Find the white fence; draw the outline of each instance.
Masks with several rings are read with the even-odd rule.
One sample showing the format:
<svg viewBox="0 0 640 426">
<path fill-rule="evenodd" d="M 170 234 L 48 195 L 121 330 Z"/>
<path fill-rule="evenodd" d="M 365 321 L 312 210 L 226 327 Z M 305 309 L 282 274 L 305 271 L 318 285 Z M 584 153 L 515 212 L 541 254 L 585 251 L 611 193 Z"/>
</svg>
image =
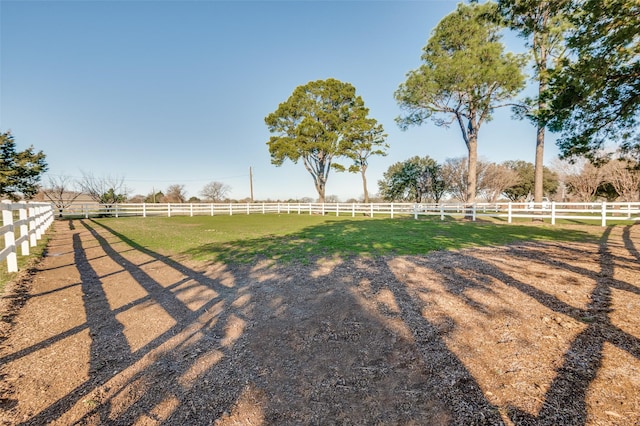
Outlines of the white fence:
<svg viewBox="0 0 640 426">
<path fill-rule="evenodd" d="M 501 218 L 510 223 L 515 219 L 544 219 L 555 225 L 557 220 L 589 221 L 599 222 L 603 226 L 614 220 L 640 220 L 640 202 L 607 203 L 603 202 L 593 203 L 510 203 L 476 203 L 471 205 L 447 203 L 437 204 L 391 203 L 232 203 L 154 204 L 115 204 L 111 205 L 89 204 L 78 205 L 58 212 L 63 217 L 82 217 L 86 218 L 101 216 L 123 217 L 130 216 L 175 216 L 259 214 L 314 214 L 344 216 L 349 215 L 353 217 L 357 215 L 394 217 L 399 216 L 410 216 L 416 219 L 422 216 L 439 216 L 442 221 L 447 217 L 466 217 L 474 220 L 485 217 Z"/>
<path fill-rule="evenodd" d="M 30 247 L 34 247 L 53 221 L 53 213 L 52 206 L 47 203 L 13 203 L 6 201 L 0 202 L 0 209 L 2 212 L 2 225 L 0 228 L 0 232 L 4 237 L 4 247 L 0 252 L 0 261 L 6 259 L 8 272 L 18 272 L 17 253 L 17 247 L 20 246 L 20 254 L 24 256 L 30 254 Z"/>
</svg>

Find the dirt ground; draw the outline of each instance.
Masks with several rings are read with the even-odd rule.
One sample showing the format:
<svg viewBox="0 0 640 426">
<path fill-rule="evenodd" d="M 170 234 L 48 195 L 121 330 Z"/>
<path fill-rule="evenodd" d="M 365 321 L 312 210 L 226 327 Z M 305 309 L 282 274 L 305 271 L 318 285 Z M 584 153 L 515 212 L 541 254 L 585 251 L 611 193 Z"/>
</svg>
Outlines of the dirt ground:
<svg viewBox="0 0 640 426">
<path fill-rule="evenodd" d="M 533 243 L 401 257 L 326 259 L 307 265 L 273 265 L 263 260 L 244 266 L 192 263 L 130 246 L 93 221 L 57 222 L 44 260 L 2 298 L 0 330 L 0 424 L 117 425 L 326 425 L 337 424 L 468 425 L 479 424 L 554 425 L 640 425 L 640 226 L 609 227 L 599 243 Z"/>
</svg>

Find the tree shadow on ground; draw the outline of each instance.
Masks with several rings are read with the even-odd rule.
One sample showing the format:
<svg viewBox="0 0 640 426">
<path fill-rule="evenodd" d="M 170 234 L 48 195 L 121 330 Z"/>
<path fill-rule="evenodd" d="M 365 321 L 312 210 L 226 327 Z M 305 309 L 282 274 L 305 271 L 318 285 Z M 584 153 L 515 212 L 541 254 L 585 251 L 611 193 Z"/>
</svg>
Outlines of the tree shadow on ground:
<svg viewBox="0 0 640 426">
<path fill-rule="evenodd" d="M 75 266 L 79 274 L 86 323 L 62 334 L 89 332 L 87 378 L 20 424 L 70 423 L 79 424 L 130 424 L 147 421 L 162 424 L 209 424 L 215 420 L 242 423 L 252 419 L 264 424 L 390 423 L 445 424 L 500 424 L 500 414 L 486 399 L 469 373 L 435 333 L 430 337 L 430 351 L 437 351 L 442 360 L 438 369 L 424 361 L 415 341 L 417 331 L 403 322 L 410 317 L 427 330 L 430 326 L 413 311 L 385 314 L 357 294 L 359 282 L 379 279 L 379 273 L 354 259 L 333 265 L 312 264 L 295 268 L 262 268 L 259 264 L 239 266 L 232 271 L 217 264 L 198 270 L 138 246 L 136 251 L 114 232 L 91 221 L 81 220 L 66 238 L 71 238 Z M 61 339 L 55 335 L 20 352 L 34 354 Z M 20 354 L 9 355 L 9 363 L 20 360 Z M 397 281 L 388 285 L 402 287 Z"/>
<path fill-rule="evenodd" d="M 587 411 L 585 394 L 599 369 L 605 340 L 638 358 L 639 340 L 611 324 L 608 314 L 614 265 L 607 248 L 608 230 L 600 244 L 600 274 L 587 307 L 577 307 L 544 288 L 501 267 L 501 261 L 467 251 L 430 256 L 384 257 L 361 257 L 339 246 L 327 252 L 325 259 L 314 256 L 303 262 L 276 263 L 262 262 L 228 265 L 179 262 L 142 247 L 101 223 L 81 219 L 66 237 L 72 241 L 74 262 L 80 276 L 85 323 L 60 334 L 88 332 L 88 378 L 26 420 L 22 424 L 66 423 L 89 424 L 132 424 L 138 422 L 171 425 L 194 424 L 334 424 L 501 424 L 508 419 L 518 424 L 586 424 Z M 526 316 L 525 307 L 512 303 L 514 295 L 585 325 L 568 344 L 557 377 L 551 381 L 538 412 L 501 401 L 496 389 L 475 362 L 477 347 L 466 347 L 455 339 L 477 319 L 477 331 L 497 319 L 509 321 Z M 328 236 L 355 245 L 359 254 L 377 241 L 368 222 L 334 223 L 307 229 L 289 238 L 254 241 L 264 248 L 260 257 L 282 256 L 282 246 L 305 253 L 305 245 Z M 545 250 L 518 245 L 504 249 L 500 256 L 534 262 L 553 262 L 551 267 L 580 276 L 590 276 L 590 272 L 560 258 L 545 259 Z M 58 335 L 0 359 L 9 364 L 61 340 Z M 484 244 L 498 244 L 498 238 L 473 229 Z M 257 256 L 248 243 L 240 242 L 239 256 Z M 517 242 L 522 230 L 505 228 L 506 237 Z M 489 342 L 488 352 L 509 354 L 500 344 Z M 426 237 L 424 227 L 411 224 L 417 239 Z M 617 281 L 614 288 L 633 291 L 634 285 Z M 388 242 L 402 254 L 401 240 Z M 624 240 L 628 249 L 634 245 L 629 232 Z M 580 230 L 568 236 L 585 239 Z M 515 341 L 513 348 L 534 342 Z M 208 246 L 197 249 L 204 252 L 213 248 Z M 543 234 L 554 230 L 539 229 Z"/>
<path fill-rule="evenodd" d="M 500 286 L 505 286 L 545 308 L 547 313 L 541 317 L 528 319 L 547 321 L 554 325 L 556 319 L 561 327 L 577 329 L 570 337 L 566 348 L 544 393 L 538 400 L 537 414 L 510 403 L 506 410 L 511 421 L 519 425 L 555 425 L 560 424 L 583 425 L 588 423 L 589 416 L 587 398 L 591 386 L 603 368 L 604 346 L 608 343 L 640 361 L 640 339 L 614 324 L 610 315 L 613 310 L 612 293 L 614 289 L 630 295 L 640 295 L 640 282 L 632 271 L 638 270 L 637 262 L 623 256 L 613 256 L 610 247 L 611 234 L 615 227 L 608 227 L 600 240 L 598 253 L 595 257 L 598 267 L 595 271 L 583 266 L 576 266 L 571 263 L 576 254 L 560 253 L 560 257 L 550 257 L 546 242 L 536 246 L 514 246 L 505 250 L 506 258 L 505 263 L 513 263 L 519 258 L 528 264 L 539 263 L 539 269 L 552 268 L 578 276 L 587 289 L 590 281 L 595 282 L 588 295 L 588 301 L 583 308 L 559 297 L 551 292 L 561 286 L 556 282 L 550 284 L 545 281 L 545 272 L 539 277 L 515 278 L 514 274 L 507 272 L 493 259 L 470 253 L 458 253 L 452 262 L 443 267 L 441 259 L 429 257 L 412 259 L 411 263 L 438 275 L 437 280 L 452 297 L 463 302 L 469 307 L 486 316 L 495 316 L 497 311 L 489 312 L 483 302 L 498 295 Z M 627 226 L 622 232 L 622 239 L 628 252 L 637 257 L 631 236 L 631 227 Z M 624 281 L 614 278 L 616 268 L 627 272 L 635 281 Z M 460 323 L 463 315 L 450 308 L 453 323 Z M 513 306 L 515 297 L 511 300 L 503 297 L 504 306 Z M 514 319 L 523 312 L 507 312 L 507 317 Z M 614 411 L 609 411 L 608 415 L 621 417 Z M 500 351 L 500 346 L 496 344 L 494 354 Z M 540 352 L 553 349 L 542 346 Z M 630 401 L 631 408 L 639 401 Z M 634 367 L 627 370 L 633 376 Z M 632 388 L 631 395 L 638 396 Z M 638 379 L 631 376 L 632 383 Z M 554 338 L 559 336 L 539 336 Z M 524 342 L 526 346 L 534 342 Z"/>
</svg>

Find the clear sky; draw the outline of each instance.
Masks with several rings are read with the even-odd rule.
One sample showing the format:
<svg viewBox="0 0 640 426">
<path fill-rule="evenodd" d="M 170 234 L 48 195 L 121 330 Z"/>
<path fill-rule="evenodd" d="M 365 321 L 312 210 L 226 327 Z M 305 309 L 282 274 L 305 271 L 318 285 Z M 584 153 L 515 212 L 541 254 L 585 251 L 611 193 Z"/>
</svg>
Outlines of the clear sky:
<svg viewBox="0 0 640 426">
<path fill-rule="evenodd" d="M 165 189 L 172 184 L 184 184 L 189 196 L 197 196 L 206 182 L 221 181 L 232 187 L 231 198 L 249 197 L 249 170 L 252 166 L 255 199 L 317 198 L 311 177 L 301 163 L 272 166 L 266 143 L 270 135 L 263 119 L 291 95 L 294 88 L 310 81 L 332 77 L 353 84 L 370 111 L 370 116 L 382 123 L 388 136 L 389 156 L 372 158 L 367 175 L 370 193 L 377 193 L 377 182 L 390 165 L 416 155 L 428 155 L 439 161 L 467 154 L 458 128 L 442 129 L 430 123 L 401 132 L 394 121 L 401 112 L 392 95 L 409 70 L 419 67 L 421 50 L 437 22 L 456 8 L 456 0 L 394 1 L 102 1 L 0 1 L 0 131 L 11 130 L 20 150 L 30 145 L 46 153 L 50 175 L 81 176 L 83 171 L 98 176 L 123 176 L 132 195 Z M 479 155 L 489 161 L 534 160 L 535 130 L 529 122 L 512 120 L 510 110 L 496 112 L 495 119 L 480 128 Z M 331 172 L 325 194 L 338 196 L 342 200 L 363 195 L 360 175 Z M 558 154 L 552 135 L 547 135 L 546 164 Z M 522 51 L 522 39 L 506 37 L 508 49 Z"/>
</svg>

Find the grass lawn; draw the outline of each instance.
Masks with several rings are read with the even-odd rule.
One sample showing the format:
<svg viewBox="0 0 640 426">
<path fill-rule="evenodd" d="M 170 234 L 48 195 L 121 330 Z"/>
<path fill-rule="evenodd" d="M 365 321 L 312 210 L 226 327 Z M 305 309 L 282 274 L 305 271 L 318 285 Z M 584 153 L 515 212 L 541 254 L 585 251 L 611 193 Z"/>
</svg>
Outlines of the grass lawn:
<svg viewBox="0 0 640 426">
<path fill-rule="evenodd" d="M 17 259 L 19 271 L 23 271 L 31 267 L 37 260 L 41 258 L 45 249 L 50 234 L 44 234 L 41 240 L 39 240 L 36 247 L 30 247 L 30 254 L 27 256 L 18 255 Z M 6 259 L 0 262 L 0 296 L 4 293 L 5 286 L 9 282 L 16 279 L 21 272 L 9 273 L 7 269 L 7 262 Z M 20 248 L 18 248 L 18 253 L 20 253 Z"/>
<path fill-rule="evenodd" d="M 199 260 L 212 260 L 243 263 L 259 258 L 265 258 L 283 261 L 295 260 L 305 262 L 318 256 L 325 257 L 359 255 L 417 255 L 436 250 L 446 250 L 477 246 L 501 245 L 521 241 L 581 241 L 597 239 L 601 236 L 604 229 L 598 226 L 552 226 L 544 224 L 508 224 L 449 220 L 441 221 L 437 218 L 416 220 L 410 219 L 380 219 L 309 215 L 267 214 L 263 215 L 205 216 L 186 217 L 108 218 L 94 219 L 91 226 L 104 227 L 134 246 L 168 255 L 185 254 Z"/>
</svg>

